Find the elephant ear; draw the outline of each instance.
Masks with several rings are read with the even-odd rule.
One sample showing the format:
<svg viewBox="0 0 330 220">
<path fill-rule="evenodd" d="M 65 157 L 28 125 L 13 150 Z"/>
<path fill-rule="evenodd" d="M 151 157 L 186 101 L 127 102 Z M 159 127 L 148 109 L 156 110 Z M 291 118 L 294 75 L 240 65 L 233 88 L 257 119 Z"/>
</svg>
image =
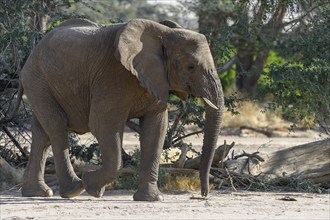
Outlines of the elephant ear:
<svg viewBox="0 0 330 220">
<path fill-rule="evenodd" d="M 160 22 L 159 23 L 166 26 L 170 28 L 183 29 L 183 27 L 177 23 L 171 20 L 164 20 Z M 173 91 L 173 93 L 181 99 L 185 101 L 188 97 L 188 93 L 177 91 Z"/>
<path fill-rule="evenodd" d="M 146 88 L 149 92 L 159 100 L 163 102 L 167 102 L 169 91 L 169 85 L 163 62 L 161 36 L 161 28 L 166 28 L 161 25 L 151 21 L 140 19 L 136 19 L 130 21 L 121 28 L 116 35 L 115 46 L 116 49 L 115 56 L 127 70 L 129 70 L 139 81 L 142 87 Z"/>
<path fill-rule="evenodd" d="M 175 22 L 171 20 L 164 20 L 160 22 L 159 23 L 171 28 L 183 28 L 182 26 Z"/>
</svg>

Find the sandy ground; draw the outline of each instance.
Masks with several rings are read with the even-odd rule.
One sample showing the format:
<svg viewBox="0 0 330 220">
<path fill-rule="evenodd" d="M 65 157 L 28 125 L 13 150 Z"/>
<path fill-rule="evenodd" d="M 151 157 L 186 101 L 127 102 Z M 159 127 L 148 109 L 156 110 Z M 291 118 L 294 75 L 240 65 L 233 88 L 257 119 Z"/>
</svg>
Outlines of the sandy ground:
<svg viewBox="0 0 330 220">
<path fill-rule="evenodd" d="M 176 195 L 165 194 L 165 201 L 161 202 L 136 202 L 132 200 L 132 191 L 107 191 L 105 195 L 101 199 L 94 198 L 84 194 L 74 199 L 62 199 L 57 195 L 51 198 L 24 198 L 14 194 L 1 196 L 1 219 L 330 219 L 329 194 L 274 193 L 246 192 L 230 192 L 212 191 L 208 200 L 191 199 L 192 196 L 198 196 L 198 194 L 187 193 Z M 284 201 L 286 197 L 297 201 Z"/>
<path fill-rule="evenodd" d="M 53 198 L 22 198 L 19 191 L 15 190 L 9 190 L 1 194 L 0 201 L 0 219 L 326 219 L 330 219 L 330 194 L 309 194 L 303 193 L 265 192 L 229 191 L 213 190 L 207 200 L 195 199 L 199 197 L 199 192 L 187 192 L 180 194 L 164 194 L 165 201 L 161 202 L 134 202 L 132 196 L 134 191 L 107 191 L 103 197 L 98 199 L 90 196 L 85 193 L 73 199 L 66 199 L 60 198 L 56 190 Z M 222 144 L 225 139 L 229 143 L 235 141 L 235 150 L 238 152 L 244 150 L 247 152 L 254 152 L 257 150 L 261 152 L 269 152 L 292 146 L 306 143 L 318 140 L 320 137 L 314 133 L 304 135 L 284 135 L 284 137 L 269 138 L 262 136 L 251 137 L 248 133 L 242 136 L 220 136 L 218 144 Z M 138 145 L 138 138 L 132 133 L 126 133 L 124 143 L 125 149 L 131 150 Z M 202 143 L 202 136 L 190 137 L 187 141 L 193 143 L 196 149 L 199 150 Z M 84 142 L 89 138 L 87 134 L 80 139 Z"/>
</svg>

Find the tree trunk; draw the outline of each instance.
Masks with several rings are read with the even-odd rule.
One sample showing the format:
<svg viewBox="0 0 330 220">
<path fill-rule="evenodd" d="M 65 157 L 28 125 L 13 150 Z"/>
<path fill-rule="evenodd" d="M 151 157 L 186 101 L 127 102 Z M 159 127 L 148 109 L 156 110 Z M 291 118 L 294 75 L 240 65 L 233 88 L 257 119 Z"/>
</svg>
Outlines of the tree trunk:
<svg viewBox="0 0 330 220">
<path fill-rule="evenodd" d="M 275 152 L 261 167 L 261 171 L 266 174 L 271 174 L 281 176 L 284 174 L 288 176 L 297 177 L 303 179 L 309 179 L 316 183 L 321 183 L 330 186 L 330 139 L 327 139 L 319 141 L 293 147 L 279 151 Z"/>
<path fill-rule="evenodd" d="M 261 175 L 273 178 L 280 177 L 292 177 L 302 179 L 308 179 L 316 183 L 318 183 L 328 187 L 330 186 L 330 139 L 326 139 L 319 141 L 300 145 L 274 152 L 265 156 L 261 154 L 265 161 L 261 163 L 260 162 L 256 163 L 255 160 L 246 159 L 226 161 L 225 165 L 230 170 L 236 171 L 234 172 L 257 175 Z"/>
</svg>

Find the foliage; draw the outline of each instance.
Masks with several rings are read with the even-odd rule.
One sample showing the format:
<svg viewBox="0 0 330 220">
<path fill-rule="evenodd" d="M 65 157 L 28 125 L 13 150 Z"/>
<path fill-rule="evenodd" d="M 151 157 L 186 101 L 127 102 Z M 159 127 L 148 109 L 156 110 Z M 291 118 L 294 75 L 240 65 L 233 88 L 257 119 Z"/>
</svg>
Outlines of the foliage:
<svg viewBox="0 0 330 220">
<path fill-rule="evenodd" d="M 321 28 L 313 30 L 313 34 L 317 36 L 321 36 L 319 40 L 300 42 L 294 39 L 305 39 L 304 36 L 297 35 L 298 31 L 302 33 L 314 25 L 316 21 L 324 21 L 329 12 L 325 9 L 330 5 L 320 0 L 315 1 L 305 0 L 272 1 L 222 0 L 214 0 L 210 1 L 202 0 L 182 0 L 183 3 L 198 16 L 199 30 L 207 36 L 223 83 L 225 92 L 230 87 L 234 87 L 245 95 L 255 95 L 257 91 L 257 83 L 262 74 L 268 58 L 270 51 L 277 51 L 280 56 L 286 57 L 297 56 L 302 51 L 319 51 L 319 48 L 328 48 L 328 37 L 327 30 Z M 328 57 L 328 52 L 321 56 Z M 313 58 L 312 54 L 309 58 Z M 236 82 L 235 86 L 232 85 Z"/>
<path fill-rule="evenodd" d="M 147 0 L 139 0 L 135 1 L 127 0 L 100 1 L 96 0 L 88 0 L 84 1 L 77 1 L 64 11 L 66 13 L 73 13 L 79 16 L 85 17 L 95 22 L 103 24 L 109 24 L 109 20 L 112 23 L 125 22 L 134 18 L 144 18 L 153 20 L 158 21 L 168 19 L 176 20 L 178 19 L 177 15 L 179 12 L 177 8 L 171 5 L 163 4 L 149 4 Z"/>
<path fill-rule="evenodd" d="M 107 186 L 107 188 L 114 189 L 126 189 L 131 190 L 129 189 L 135 190 L 138 188 L 140 163 L 141 153 L 140 149 L 136 148 L 135 148 L 131 154 L 132 160 L 132 165 L 128 166 L 134 171 L 133 175 L 125 176 L 121 176 L 116 179 L 111 183 Z"/>
<path fill-rule="evenodd" d="M 9 113 L 13 111 L 14 96 L 19 84 L 18 78 L 21 70 L 28 56 L 31 51 L 42 37 L 47 29 L 47 21 L 54 19 L 58 20 L 63 17 L 57 8 L 70 7 L 70 0 L 64 0 L 46 1 L 36 0 L 32 1 L 18 0 L 13 1 L 9 0 L 2 0 L 0 3 L 0 118 L 4 117 Z M 1 127 L 0 138 L 4 144 L 1 148 L 0 154 L 8 161 L 10 161 L 15 165 L 25 165 L 27 158 L 15 150 L 16 144 L 21 144 L 20 148 L 31 145 L 31 136 L 29 132 L 31 127 L 28 125 L 32 114 L 29 104 L 23 99 L 18 113 L 14 120 L 5 126 L 12 127 L 5 132 L 5 128 Z M 12 151 L 12 155 L 8 152 Z"/>
<path fill-rule="evenodd" d="M 2 0 L 0 3 L 0 61 L 0 84 L 1 86 L 0 93 L 6 88 L 18 88 L 18 75 L 29 54 L 32 49 L 42 37 L 47 28 L 44 24 L 47 24 L 48 16 L 52 16 L 52 19 L 59 19 L 59 17 L 63 18 L 63 16 L 59 16 L 59 13 L 56 8 L 70 5 L 68 0 L 45 1 L 45 2 L 35 0 L 35 1 L 16 0 L 15 2 L 8 0 Z"/>
<path fill-rule="evenodd" d="M 187 0 L 182 2 L 198 15 L 199 30 L 207 36 L 217 65 L 224 88 L 227 94 L 233 90 L 229 87 L 233 87 L 244 94 L 239 93 L 238 97 L 246 96 L 253 99 L 257 98 L 261 101 L 265 101 L 265 97 L 274 97 L 270 105 L 284 109 L 284 117 L 295 122 L 302 119 L 310 125 L 316 123 L 329 133 L 329 101 L 325 98 L 330 96 L 327 86 L 329 62 L 330 58 L 329 33 L 329 4 L 319 0 L 315 1 L 305 0 L 274 1 L 218 0 L 207 1 L 203 0 Z M 291 90 L 300 91 L 301 95 L 295 93 Z"/>
<path fill-rule="evenodd" d="M 267 91 L 273 94 L 273 100 L 268 105 L 270 109 L 277 107 L 281 107 L 286 118 L 296 123 L 302 120 L 304 121 L 306 125 L 310 127 L 316 123 L 321 126 L 326 133 L 330 134 L 330 126 L 329 122 L 330 116 L 330 103 L 329 99 L 330 91 L 329 84 L 330 86 L 330 67 L 320 61 L 313 63 L 307 67 L 287 64 L 282 66 L 272 65 L 270 67 L 270 71 L 267 75 L 269 80 Z"/>
<path fill-rule="evenodd" d="M 199 131 L 202 132 L 204 126 L 204 122 L 203 118 L 204 108 L 202 103 L 200 99 L 190 96 L 188 98 L 186 102 L 181 101 L 180 99 L 172 95 L 169 101 L 171 108 L 169 114 L 169 119 L 170 117 L 164 148 L 165 149 L 173 147 L 181 147 L 184 143 L 183 141 L 187 134 L 186 127 L 184 126 L 191 125 L 195 125 L 202 130 Z"/>
<path fill-rule="evenodd" d="M 31 39 L 39 33 L 35 31 L 24 22 L 27 20 L 28 16 L 27 14 L 31 12 L 32 7 L 31 3 L 27 3 L 26 1 L 19 1 L 15 4 L 13 4 L 9 1 L 2 1 L 0 4 L 0 17 L 2 18 L 0 22 L 0 46 L 1 50 L 0 55 L 0 82 L 1 88 L 0 92 L 3 92 L 5 88 L 10 87 L 18 87 L 18 73 L 27 57 L 31 49 Z"/>
<path fill-rule="evenodd" d="M 329 72 L 330 68 L 330 47 L 328 43 L 330 34 L 330 5 L 321 8 L 320 12 L 316 16 L 304 29 L 295 31 L 290 38 L 285 37 L 278 47 L 278 53 L 289 61 L 276 62 L 272 61 L 265 70 L 265 82 L 263 90 L 259 92 L 263 94 L 267 92 L 273 95 L 273 99 L 269 104 L 269 106 L 282 108 L 284 112 L 284 116 L 288 119 L 296 123 L 302 120 L 310 127 L 316 124 L 321 127 L 324 132 L 330 135 L 330 103 L 329 99 L 330 93 L 330 76 Z"/>
<path fill-rule="evenodd" d="M 102 160 L 101 156 L 100 147 L 97 142 L 92 143 L 88 146 L 84 145 L 81 145 L 78 143 L 79 139 L 77 135 L 73 133 L 69 133 L 69 150 L 71 159 L 75 159 L 83 161 L 83 162 L 98 165 L 102 164 Z"/>
<path fill-rule="evenodd" d="M 158 175 L 158 187 L 165 191 L 182 190 L 191 190 L 200 187 L 199 178 L 194 179 L 182 177 L 178 177 L 178 178 L 170 176 L 161 166 Z M 138 187 L 139 174 L 141 153 L 139 149 L 135 148 L 131 154 L 132 160 L 132 165 L 128 166 L 133 170 L 133 175 L 125 176 L 121 176 L 119 177 L 108 185 L 107 188 L 112 189 L 121 189 L 136 190 Z"/>
</svg>

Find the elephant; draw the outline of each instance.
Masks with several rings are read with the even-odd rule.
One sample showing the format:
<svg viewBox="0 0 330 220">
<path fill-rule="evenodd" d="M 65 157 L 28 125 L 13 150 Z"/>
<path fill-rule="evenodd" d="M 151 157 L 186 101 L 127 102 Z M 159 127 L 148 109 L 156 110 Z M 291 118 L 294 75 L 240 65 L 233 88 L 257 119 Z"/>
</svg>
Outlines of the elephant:
<svg viewBox="0 0 330 220">
<path fill-rule="evenodd" d="M 209 192 L 209 172 L 220 129 L 224 105 L 224 97 L 222 87 L 206 37 L 201 34 L 181 27 L 169 21 L 161 23 L 144 19 L 134 19 L 124 23 L 102 26 L 84 19 L 73 19 L 65 21 L 46 34 L 32 51 L 21 71 L 20 78 L 21 86 L 29 101 L 33 112 L 32 121 L 32 140 L 30 156 L 24 175 L 22 189 L 22 196 L 27 197 L 39 196 L 44 197 L 52 196 L 53 192 L 43 179 L 47 152 L 50 146 L 53 152 L 60 197 L 70 198 L 80 195 L 84 190 L 89 194 L 96 197 L 102 197 L 106 185 L 119 176 L 121 167 L 121 151 L 125 122 L 136 117 L 140 124 L 140 138 L 141 158 L 138 187 L 132 198 L 137 201 L 160 201 L 164 199 L 157 185 L 160 157 L 166 133 L 168 121 L 167 103 L 170 91 L 185 99 L 189 94 L 203 99 L 205 104 L 205 123 L 200 170 L 201 192 L 202 196 L 207 196 Z M 103 163 L 101 169 L 84 173 L 80 179 L 75 173 L 69 157 L 68 131 L 80 134 L 90 132 L 97 140 L 100 146 Z"/>
</svg>

